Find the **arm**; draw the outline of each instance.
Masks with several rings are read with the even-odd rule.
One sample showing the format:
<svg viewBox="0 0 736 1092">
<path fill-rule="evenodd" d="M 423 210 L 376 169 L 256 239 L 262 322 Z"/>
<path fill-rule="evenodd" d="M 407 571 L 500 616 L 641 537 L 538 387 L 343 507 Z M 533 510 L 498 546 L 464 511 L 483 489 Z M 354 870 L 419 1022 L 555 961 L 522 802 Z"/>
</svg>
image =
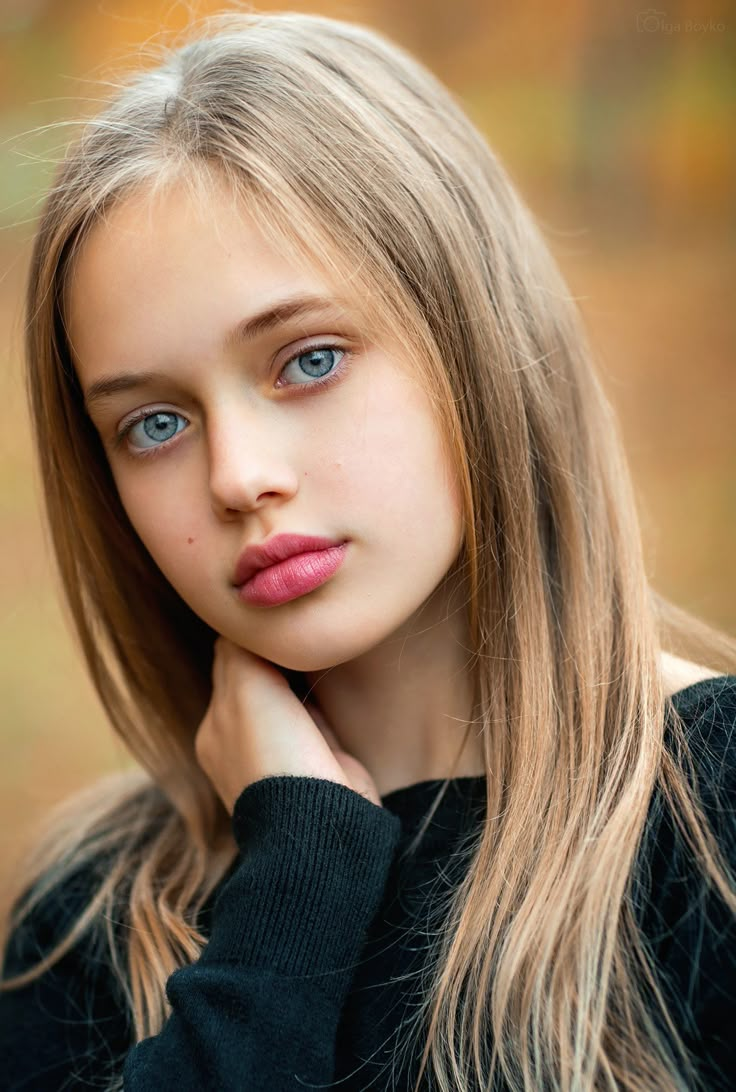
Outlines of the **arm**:
<svg viewBox="0 0 736 1092">
<path fill-rule="evenodd" d="M 267 777 L 248 786 L 237 799 L 232 816 L 233 830 L 241 852 L 238 865 L 219 893 L 213 908 L 211 936 L 198 961 L 173 973 L 165 984 L 172 1011 L 160 1033 L 129 1049 L 123 1065 L 125 1092 L 208 1089 L 283 1092 L 332 1081 L 337 1025 L 367 927 L 378 908 L 400 829 L 399 819 L 345 786 L 316 777 Z M 87 952 L 78 951 L 52 992 L 46 976 L 20 992 L 0 995 L 0 1050 L 4 1058 L 9 1045 L 13 1067 L 8 1088 L 47 1090 L 81 1086 L 73 1074 L 86 1065 L 98 1088 L 106 1054 L 124 1036 L 122 1012 L 109 1039 L 95 1026 L 60 1021 L 58 1008 L 65 981 L 76 995 L 95 986 L 96 1019 L 104 1010 L 106 995 Z M 33 1069 L 38 1055 L 28 1025 L 44 1040 L 43 1072 Z M 55 1014 L 46 1008 L 53 995 Z"/>
</svg>

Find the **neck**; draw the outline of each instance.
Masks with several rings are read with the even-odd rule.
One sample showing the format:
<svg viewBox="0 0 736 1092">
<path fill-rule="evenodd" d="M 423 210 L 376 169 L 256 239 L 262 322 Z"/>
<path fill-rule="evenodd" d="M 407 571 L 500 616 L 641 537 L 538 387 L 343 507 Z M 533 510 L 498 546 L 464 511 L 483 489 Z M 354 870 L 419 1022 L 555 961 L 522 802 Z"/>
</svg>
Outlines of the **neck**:
<svg viewBox="0 0 736 1092">
<path fill-rule="evenodd" d="M 465 607 L 450 585 L 443 585 L 401 629 L 385 641 L 358 657 L 322 672 L 305 673 L 310 701 L 315 701 L 338 737 L 343 748 L 359 760 L 370 772 L 381 796 L 419 781 L 484 774 L 481 740 L 471 730 L 463 746 L 464 736 L 473 714 L 472 678 L 468 666 L 469 634 Z"/>
</svg>

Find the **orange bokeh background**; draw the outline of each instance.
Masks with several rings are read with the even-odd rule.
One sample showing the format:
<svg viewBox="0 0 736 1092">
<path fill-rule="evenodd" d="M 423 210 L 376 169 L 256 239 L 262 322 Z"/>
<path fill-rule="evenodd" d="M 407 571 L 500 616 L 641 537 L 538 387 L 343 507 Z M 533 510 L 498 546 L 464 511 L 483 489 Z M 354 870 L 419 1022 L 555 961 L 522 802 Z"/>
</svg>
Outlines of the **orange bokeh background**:
<svg viewBox="0 0 736 1092">
<path fill-rule="evenodd" d="M 491 143 L 535 214 L 583 313 L 609 395 L 618 409 L 636 483 L 653 585 L 676 601 L 732 633 L 736 630 L 736 584 L 733 578 L 736 535 L 736 382 L 733 296 L 736 170 L 733 8 L 721 0 L 669 3 L 667 12 L 621 2 L 604 8 L 593 0 L 562 0 L 552 8 L 538 0 L 430 0 L 292 4 L 287 7 L 365 22 L 409 48 L 453 90 Z M 119 72 L 135 61 L 142 45 L 223 5 L 129 0 L 0 0 L 0 350 L 3 354 L 6 416 L 0 435 L 0 518 L 4 561 L 0 571 L 0 683 L 3 761 L 0 765 L 0 873 L 19 852 L 19 836 L 54 802 L 102 771 L 128 765 L 88 681 L 62 610 L 43 526 L 21 378 L 22 295 L 34 225 L 53 166 L 73 132 L 65 123 L 94 111 Z M 259 3 L 252 10 L 282 10 L 285 6 Z"/>
</svg>

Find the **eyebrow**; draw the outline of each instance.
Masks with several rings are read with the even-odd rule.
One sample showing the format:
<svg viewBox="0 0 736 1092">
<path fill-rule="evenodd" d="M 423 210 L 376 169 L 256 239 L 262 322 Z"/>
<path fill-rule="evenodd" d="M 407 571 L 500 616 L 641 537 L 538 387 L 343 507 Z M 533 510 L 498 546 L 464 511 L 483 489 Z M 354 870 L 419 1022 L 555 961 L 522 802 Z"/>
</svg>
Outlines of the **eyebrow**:
<svg viewBox="0 0 736 1092">
<path fill-rule="evenodd" d="M 264 309 L 238 323 L 224 338 L 223 346 L 227 350 L 246 342 L 251 341 L 283 323 L 305 315 L 321 312 L 336 312 L 342 309 L 338 300 L 318 295 L 297 295 L 276 301 Z M 83 396 L 86 409 L 116 394 L 153 385 L 158 382 L 170 381 L 172 377 L 158 371 L 139 371 L 122 373 L 102 378 L 91 384 Z"/>
</svg>

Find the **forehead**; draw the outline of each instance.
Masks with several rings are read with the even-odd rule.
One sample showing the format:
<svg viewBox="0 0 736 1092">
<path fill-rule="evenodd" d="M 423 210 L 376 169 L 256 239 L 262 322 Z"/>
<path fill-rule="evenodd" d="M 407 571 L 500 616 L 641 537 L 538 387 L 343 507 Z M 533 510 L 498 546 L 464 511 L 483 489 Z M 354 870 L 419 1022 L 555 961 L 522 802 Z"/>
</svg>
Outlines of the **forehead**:
<svg viewBox="0 0 736 1092">
<path fill-rule="evenodd" d="M 317 254 L 295 238 L 295 231 L 274 229 L 274 212 L 233 192 L 233 188 L 216 178 L 192 185 L 185 179 L 128 193 L 104 212 L 89 230 L 69 266 L 64 288 L 65 325 L 77 371 L 89 370 L 90 362 L 137 364 L 153 351 L 168 354 L 167 364 L 191 353 L 209 354 L 215 329 L 222 331 L 276 298 L 300 294 L 333 297 L 368 338 L 378 340 L 401 356 L 406 355 L 402 321 L 372 291 L 354 255 L 338 253 L 328 239 L 316 241 Z"/>
<path fill-rule="evenodd" d="M 106 212 L 89 231 L 69 266 L 64 295 L 65 318 L 73 352 L 83 359 L 116 350 L 123 336 L 132 355 L 151 344 L 169 340 L 173 354 L 212 330 L 256 310 L 275 296 L 306 294 L 336 296 L 333 286 L 316 264 L 298 264 L 264 232 L 249 210 L 235 204 L 227 195 L 214 189 L 205 200 L 181 185 L 161 192 L 131 194 Z"/>
<path fill-rule="evenodd" d="M 299 269 L 294 258 L 268 231 L 247 206 L 236 203 L 223 187 L 214 187 L 206 193 L 180 183 L 161 188 L 138 190 L 126 195 L 104 210 L 84 235 L 70 264 L 66 282 L 67 292 L 72 295 L 79 279 L 89 288 L 101 273 L 119 288 L 126 286 L 126 274 L 133 274 L 129 279 L 139 284 L 145 273 L 181 270 L 193 272 L 202 261 L 221 264 L 241 260 L 262 278 L 274 270 L 296 276 L 306 273 L 314 279 L 320 279 L 316 261 L 310 270 Z"/>
<path fill-rule="evenodd" d="M 127 252 L 123 249 L 116 260 L 117 248 L 135 248 L 138 257 L 149 259 L 153 253 L 162 262 L 172 262 L 207 247 L 210 258 L 216 250 L 231 252 L 237 247 L 242 257 L 250 256 L 252 266 L 266 262 L 269 270 L 278 263 L 282 270 L 329 286 L 360 310 L 371 291 L 367 268 L 347 239 L 339 239 L 339 233 L 328 231 L 316 216 L 291 204 L 287 210 L 256 191 L 238 190 L 218 169 L 206 167 L 183 168 L 181 172 L 143 183 L 113 200 L 98 214 L 82 236 L 66 268 L 64 287 L 65 298 L 71 291 L 80 266 L 99 265 L 106 256 L 112 265 Z"/>
<path fill-rule="evenodd" d="M 208 296 L 215 311 L 225 282 L 236 274 L 249 311 L 281 285 L 295 291 L 336 297 L 358 320 L 369 321 L 378 329 L 383 312 L 354 255 L 341 253 L 326 235 L 317 239 L 311 251 L 300 236 L 307 233 L 279 226 L 277 214 L 262 203 L 246 200 L 218 177 L 192 184 L 185 178 L 154 187 L 142 187 L 118 199 L 98 217 L 82 238 L 67 266 L 63 286 L 63 304 L 67 329 L 78 331 L 92 315 L 114 322 L 114 313 L 126 308 L 151 314 L 172 290 L 178 293 L 180 308 L 185 309 L 192 295 Z"/>
<path fill-rule="evenodd" d="M 405 324 L 389 315 L 369 289 L 358 295 L 356 282 L 345 276 L 339 285 L 305 249 L 292 248 L 257 217 L 257 213 L 222 190 L 201 194 L 182 186 L 130 194 L 97 220 L 74 257 L 64 295 L 64 316 L 73 366 L 85 393 L 123 372 L 156 372 L 185 377 L 204 376 L 220 355 L 247 343 L 238 333 L 263 314 L 298 297 L 318 297 L 331 305 L 306 309 L 271 323 L 274 347 L 281 328 L 291 341 L 301 333 L 346 333 L 364 343 L 379 345 L 393 356 L 395 365 L 412 375 L 418 355 L 409 347 Z M 343 256 L 336 256 L 346 270 L 353 268 Z"/>
</svg>

